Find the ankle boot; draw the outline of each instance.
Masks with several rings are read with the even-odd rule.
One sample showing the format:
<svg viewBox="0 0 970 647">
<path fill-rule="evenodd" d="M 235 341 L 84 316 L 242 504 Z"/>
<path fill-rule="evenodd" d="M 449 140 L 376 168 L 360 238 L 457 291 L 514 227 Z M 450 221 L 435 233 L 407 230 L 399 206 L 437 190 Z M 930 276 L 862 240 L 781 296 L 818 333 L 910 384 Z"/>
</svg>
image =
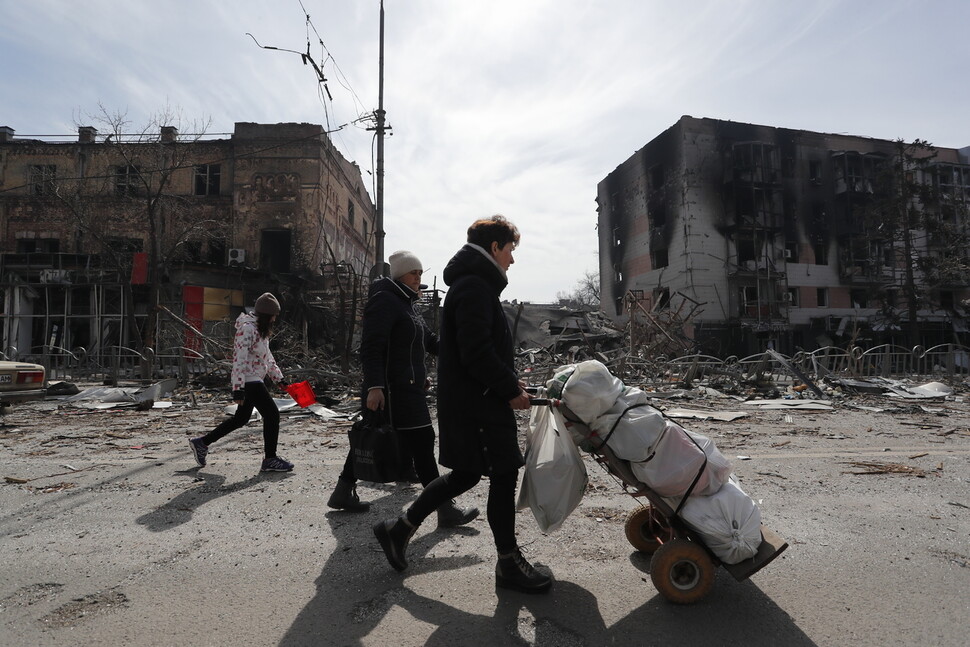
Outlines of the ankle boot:
<svg viewBox="0 0 970 647">
<path fill-rule="evenodd" d="M 496 586 L 500 588 L 512 589 L 527 593 L 542 593 L 548 591 L 552 584 L 552 578 L 536 571 L 532 566 L 522 555 L 517 547 L 512 553 L 500 554 L 496 568 Z"/>
<path fill-rule="evenodd" d="M 396 520 L 384 520 L 375 525 L 373 530 L 391 566 L 398 571 L 402 571 L 407 567 L 406 554 L 407 546 L 416 529 L 403 515 Z"/>
<path fill-rule="evenodd" d="M 453 499 L 437 508 L 438 524 L 439 527 L 449 528 L 456 527 L 469 523 L 479 516 L 479 511 L 478 507 L 459 508 Z"/>
<path fill-rule="evenodd" d="M 328 507 L 336 509 L 340 509 L 352 512 L 364 512 L 368 510 L 371 504 L 368 502 L 361 502 L 356 492 L 356 484 L 346 480 L 338 478 L 337 484 L 327 503 Z"/>
</svg>

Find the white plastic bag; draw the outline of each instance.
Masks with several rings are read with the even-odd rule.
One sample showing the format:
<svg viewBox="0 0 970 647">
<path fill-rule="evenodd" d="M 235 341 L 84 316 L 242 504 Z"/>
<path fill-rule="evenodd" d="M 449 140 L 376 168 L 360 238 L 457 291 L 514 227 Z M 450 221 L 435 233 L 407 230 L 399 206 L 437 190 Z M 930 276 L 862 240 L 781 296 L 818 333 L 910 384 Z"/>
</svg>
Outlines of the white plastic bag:
<svg viewBox="0 0 970 647">
<path fill-rule="evenodd" d="M 722 561 L 727 564 L 735 564 L 755 555 L 762 540 L 760 510 L 754 502 L 738 485 L 733 474 L 731 479 L 720 488 L 717 493 L 709 496 L 690 496 L 679 514 L 685 523 L 701 535 L 709 549 Z M 680 501 L 676 499 L 667 499 L 670 506 L 676 506 Z"/>
<path fill-rule="evenodd" d="M 568 433 L 558 430 L 549 406 L 537 406 L 532 409 L 529 427 L 525 469 L 517 503 L 518 510 L 530 507 L 542 533 L 551 533 L 558 529 L 571 512 L 576 508 L 583 497 L 588 480 L 585 464 Z"/>
<path fill-rule="evenodd" d="M 616 400 L 624 391 L 624 384 L 609 372 L 606 366 L 597 360 L 588 360 L 575 365 L 574 369 L 562 389 L 561 398 L 582 422 L 588 423 L 602 415 L 611 408 Z"/>
<path fill-rule="evenodd" d="M 652 449 L 654 454 L 648 461 L 630 463 L 633 473 L 659 495 L 666 497 L 680 496 L 686 493 L 694 479 L 698 479 L 691 496 L 714 495 L 725 483 L 731 474 L 731 464 L 717 448 L 712 440 L 706 436 L 688 431 L 673 422 L 667 421 L 665 431 Z M 612 440 L 608 443 L 612 447 Z"/>
</svg>

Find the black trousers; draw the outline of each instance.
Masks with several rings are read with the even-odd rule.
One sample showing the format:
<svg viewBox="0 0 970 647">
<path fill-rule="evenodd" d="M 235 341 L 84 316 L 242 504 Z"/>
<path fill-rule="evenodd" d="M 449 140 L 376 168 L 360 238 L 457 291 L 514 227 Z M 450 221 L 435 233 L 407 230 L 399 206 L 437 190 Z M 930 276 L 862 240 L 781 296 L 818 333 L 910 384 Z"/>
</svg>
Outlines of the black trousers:
<svg viewBox="0 0 970 647">
<path fill-rule="evenodd" d="M 517 482 L 518 468 L 504 473 L 490 475 L 486 514 L 497 551 L 499 555 L 510 553 L 517 548 L 515 533 L 515 493 Z M 455 470 L 434 480 L 424 488 L 418 498 L 406 511 L 406 518 L 416 527 L 441 505 L 471 489 L 482 479 L 482 475 L 472 472 Z"/>
<path fill-rule="evenodd" d="M 440 476 L 434 452 L 435 434 L 432 425 L 423 427 L 399 431 L 397 435 L 401 448 L 401 455 L 404 460 L 413 460 L 415 471 L 422 485 L 426 486 Z M 353 466 L 353 454 L 349 452 L 339 478 L 347 481 L 356 482 Z"/>
<path fill-rule="evenodd" d="M 247 382 L 244 387 L 245 393 L 243 403 L 239 405 L 234 415 L 221 423 L 201 439 L 208 445 L 222 438 L 231 432 L 242 427 L 248 423 L 254 409 L 258 411 L 262 417 L 263 423 L 264 452 L 266 458 L 276 457 L 278 444 L 280 419 L 279 410 L 264 383 L 260 382 Z"/>
</svg>

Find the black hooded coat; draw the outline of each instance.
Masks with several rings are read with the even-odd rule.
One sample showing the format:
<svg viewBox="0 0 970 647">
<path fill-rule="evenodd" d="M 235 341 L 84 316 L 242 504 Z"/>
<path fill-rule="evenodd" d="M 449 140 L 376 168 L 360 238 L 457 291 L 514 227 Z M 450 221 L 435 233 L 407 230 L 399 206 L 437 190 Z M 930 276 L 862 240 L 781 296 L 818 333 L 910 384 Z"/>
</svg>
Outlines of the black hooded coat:
<svg viewBox="0 0 970 647">
<path fill-rule="evenodd" d="M 508 281 L 497 265 L 477 247 L 465 244 L 449 261 L 442 275 L 449 288 L 444 302 L 440 334 L 438 368 L 439 462 L 446 467 L 484 475 L 504 473 L 522 467 L 524 460 L 518 443 L 517 422 L 509 402 L 519 394 L 520 388 L 514 366 L 514 342 L 499 299 Z"/>
<path fill-rule="evenodd" d="M 364 377 L 362 398 L 366 399 L 368 390 L 373 387 L 383 387 L 385 392 L 385 406 L 394 427 L 400 431 L 432 425 L 426 398 L 426 352 L 437 354 L 438 340 L 412 306 L 419 295 L 400 282 L 384 277 L 373 282 L 370 287 L 368 300 L 364 311 L 360 353 Z"/>
</svg>

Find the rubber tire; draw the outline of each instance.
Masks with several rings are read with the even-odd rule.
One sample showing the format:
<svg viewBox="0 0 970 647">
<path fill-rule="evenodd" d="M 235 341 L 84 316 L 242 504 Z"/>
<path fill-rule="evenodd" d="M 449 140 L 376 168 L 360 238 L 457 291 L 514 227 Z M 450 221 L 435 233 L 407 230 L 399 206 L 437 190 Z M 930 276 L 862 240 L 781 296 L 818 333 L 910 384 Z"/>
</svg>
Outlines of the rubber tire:
<svg viewBox="0 0 970 647">
<path fill-rule="evenodd" d="M 675 535 L 666 518 L 662 515 L 652 506 L 646 505 L 632 511 L 628 516 L 625 523 L 625 534 L 629 542 L 637 551 L 648 554 L 652 554 L 658 550 L 660 546 L 672 540 Z"/>
<path fill-rule="evenodd" d="M 677 604 L 692 604 L 704 598 L 712 589 L 716 573 L 716 567 L 706 550 L 700 544 L 684 539 L 676 538 L 660 547 L 653 556 L 651 562 L 651 578 L 659 593 L 670 602 Z"/>
</svg>

